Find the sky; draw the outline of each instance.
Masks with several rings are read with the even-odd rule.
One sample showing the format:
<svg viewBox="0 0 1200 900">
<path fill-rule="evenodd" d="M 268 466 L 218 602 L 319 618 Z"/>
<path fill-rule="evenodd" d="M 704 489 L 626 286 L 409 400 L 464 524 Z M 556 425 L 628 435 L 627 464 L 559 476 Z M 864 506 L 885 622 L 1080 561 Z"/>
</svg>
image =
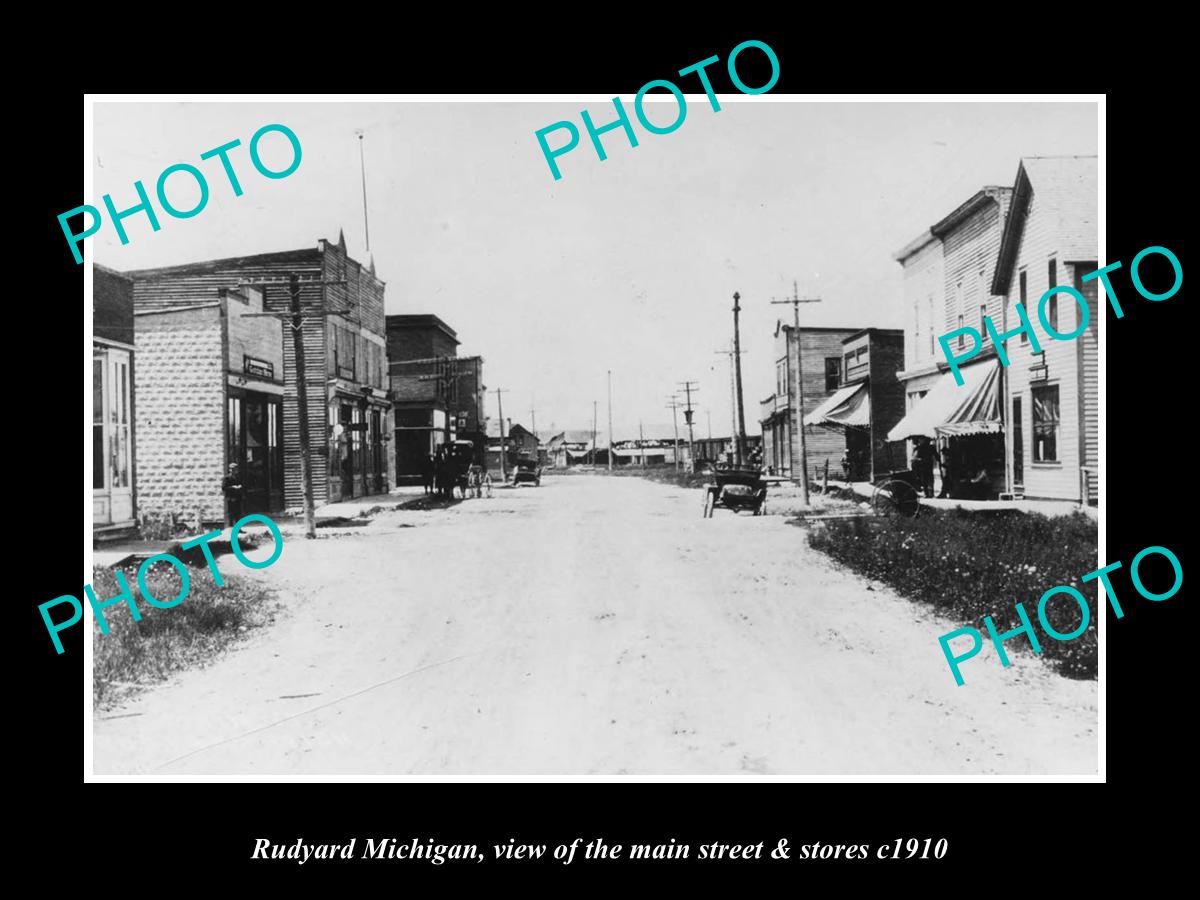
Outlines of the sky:
<svg viewBox="0 0 1200 900">
<path fill-rule="evenodd" d="M 773 391 L 775 322 L 792 320 L 792 307 L 770 304 L 793 293 L 822 299 L 801 307 L 802 326 L 904 327 L 901 269 L 892 254 L 987 184 L 1012 186 L 1021 156 L 1097 153 L 1097 116 L 1095 103 L 815 103 L 774 96 L 722 96 L 716 113 L 703 94 L 687 96 L 687 115 L 676 132 L 655 136 L 641 127 L 624 97 L 639 145 L 632 148 L 621 128 L 601 136 L 608 158 L 599 161 L 580 119 L 587 108 L 598 127 L 616 118 L 610 99 L 542 102 L 326 102 L 96 103 L 94 112 L 94 206 L 109 192 L 118 211 L 136 204 L 135 179 L 153 196 L 158 174 L 173 163 L 193 163 L 207 176 L 209 204 L 193 218 L 175 219 L 158 210 L 161 229 L 155 233 L 141 213 L 124 221 L 130 243 L 122 245 L 109 221 L 88 241 L 90 259 L 120 271 L 308 247 L 344 231 L 349 255 L 363 262 L 370 256 L 386 286 L 386 313 L 436 314 L 458 332 L 460 355 L 481 354 L 488 389 L 503 388 L 504 416 L 527 426 L 534 414 L 539 433 L 591 426 L 595 400 L 601 436 L 607 432 L 607 374 L 610 369 L 615 439 L 672 432 L 669 397 L 692 380 L 697 437 L 729 435 L 732 423 L 728 347 L 733 335 L 732 294 L 739 292 L 746 432 L 759 433 L 758 403 Z M 257 174 L 246 149 L 257 128 L 273 122 L 289 126 L 302 144 L 302 162 L 293 174 L 273 181 Z M 581 131 L 580 145 L 557 159 L 563 178 L 554 181 L 534 132 L 564 119 Z M 245 193 L 235 198 L 218 160 L 200 161 L 200 154 L 236 138 L 243 143 L 229 154 Z M 286 139 L 273 133 L 260 144 L 265 165 L 281 170 L 291 158 Z M 187 175 L 172 175 L 167 194 L 176 208 L 189 209 L 199 194 Z M 674 101 L 646 103 L 650 120 L 665 126 L 678 112 Z M 370 255 L 366 247 L 358 129 L 363 131 Z M 555 148 L 567 137 L 561 130 L 548 138 Z M 496 394 L 489 394 L 488 413 L 496 416 Z"/>
</svg>

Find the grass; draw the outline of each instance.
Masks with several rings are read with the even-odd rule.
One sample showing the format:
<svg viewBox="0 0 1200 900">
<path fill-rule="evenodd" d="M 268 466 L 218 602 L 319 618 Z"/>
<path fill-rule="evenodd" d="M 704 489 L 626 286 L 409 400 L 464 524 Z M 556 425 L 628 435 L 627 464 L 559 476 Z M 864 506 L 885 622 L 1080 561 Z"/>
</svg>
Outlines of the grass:
<svg viewBox="0 0 1200 900">
<path fill-rule="evenodd" d="M 93 694 L 96 710 L 111 709 L 144 688 L 164 680 L 182 669 L 205 666 L 227 648 L 246 637 L 252 630 L 272 623 L 280 606 L 272 592 L 253 580 L 224 575 L 225 587 L 217 587 L 208 568 L 189 568 L 190 591 L 183 601 L 167 610 L 154 607 L 139 594 L 135 570 L 124 573 L 143 619 L 134 622 L 126 605 L 118 603 L 104 610 L 111 632 L 101 635 L 98 622 L 93 621 Z M 168 600 L 179 593 L 180 577 L 170 564 L 158 563 L 147 574 L 147 585 L 152 595 Z M 92 586 L 98 600 L 117 596 L 120 590 L 113 570 L 94 567 Z"/>
<path fill-rule="evenodd" d="M 827 521 L 810 526 L 809 544 L 855 571 L 885 583 L 907 598 L 927 603 L 962 624 L 979 629 L 988 641 L 982 618 L 990 614 L 999 633 L 1021 625 L 1014 603 L 1021 602 L 1038 636 L 1043 655 L 1063 674 L 1075 678 L 1097 677 L 1097 632 L 1096 583 L 1083 584 L 1080 577 L 1098 568 L 1096 523 L 1082 512 L 1060 518 L 1033 514 L 924 509 L 918 518 L 859 518 Z M 1037 620 L 1037 604 L 1043 593 L 1055 585 L 1073 586 L 1088 598 L 1091 616 L 1088 628 L 1079 638 L 1059 642 L 1048 636 Z M 1058 596 L 1048 603 L 1046 613 L 1050 623 L 1060 634 L 1074 632 L 1080 621 L 1079 609 L 1069 596 Z M 1014 648 L 1030 648 L 1023 634 L 1004 644 L 1011 657 Z"/>
</svg>

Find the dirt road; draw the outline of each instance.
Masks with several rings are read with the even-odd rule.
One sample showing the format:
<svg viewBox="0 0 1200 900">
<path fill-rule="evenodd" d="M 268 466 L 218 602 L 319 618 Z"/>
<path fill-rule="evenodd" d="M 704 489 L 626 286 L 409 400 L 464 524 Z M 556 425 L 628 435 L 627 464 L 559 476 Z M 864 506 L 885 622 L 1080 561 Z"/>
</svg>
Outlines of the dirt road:
<svg viewBox="0 0 1200 900">
<path fill-rule="evenodd" d="M 628 477 L 562 476 L 441 511 L 398 511 L 379 515 L 370 525 L 310 542 L 288 536 L 280 562 L 254 576 L 278 589 L 288 610 L 276 625 L 205 669 L 191 672 L 94 722 L 95 773 L 432 776 L 733 775 L 752 773 L 792 776 L 1011 774 L 1091 774 L 1096 771 L 1097 683 L 1064 679 L 1035 657 L 1021 654 L 1004 670 L 989 647 L 963 667 L 967 685 L 956 687 L 936 639 L 955 625 L 833 564 L 807 547 L 801 530 L 776 517 L 701 516 L 701 494 Z M 223 571 L 246 573 L 232 558 L 222 557 Z M 993 599 L 981 596 L 981 615 Z"/>
</svg>

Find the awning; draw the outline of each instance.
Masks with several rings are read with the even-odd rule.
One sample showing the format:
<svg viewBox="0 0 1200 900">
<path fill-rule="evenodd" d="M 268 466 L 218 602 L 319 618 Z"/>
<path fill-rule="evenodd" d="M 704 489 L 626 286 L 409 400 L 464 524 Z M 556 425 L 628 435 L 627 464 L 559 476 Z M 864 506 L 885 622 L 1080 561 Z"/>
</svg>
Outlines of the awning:
<svg viewBox="0 0 1200 900">
<path fill-rule="evenodd" d="M 867 382 L 863 381 L 840 389 L 803 418 L 804 425 L 849 426 L 866 427 L 870 425 L 870 403 Z"/>
<path fill-rule="evenodd" d="M 1000 369 L 998 360 L 992 359 L 959 369 L 965 383 L 959 387 L 952 373 L 946 372 L 929 392 L 888 434 L 888 440 L 897 441 L 923 435 L 929 438 L 1001 432 L 999 385 Z"/>
</svg>

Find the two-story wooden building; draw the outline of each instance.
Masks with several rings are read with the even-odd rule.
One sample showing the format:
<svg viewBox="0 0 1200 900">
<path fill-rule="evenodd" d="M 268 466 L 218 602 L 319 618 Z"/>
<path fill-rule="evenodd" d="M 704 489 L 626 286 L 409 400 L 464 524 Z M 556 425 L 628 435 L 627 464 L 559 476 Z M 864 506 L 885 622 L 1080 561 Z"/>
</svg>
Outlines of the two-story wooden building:
<svg viewBox="0 0 1200 900">
<path fill-rule="evenodd" d="M 1097 502 L 1098 448 L 1098 325 L 1097 280 L 1082 282 L 1082 277 L 1098 268 L 1098 161 L 1096 156 L 1027 157 L 1020 161 L 1013 190 L 1013 204 L 1004 230 L 991 290 L 1004 298 L 1003 331 L 1019 325 L 1013 305 L 1022 303 L 1035 329 L 1039 353 L 1026 333 L 1004 342 L 1008 359 L 1005 404 L 1011 426 L 1006 437 L 1007 478 L 1014 495 Z M 1046 333 L 1038 317 L 1039 302 L 1046 291 L 1061 284 L 1074 288 L 1086 298 L 1088 323 L 1076 339 L 1056 340 Z M 1052 328 L 1063 335 L 1077 332 L 1084 312 L 1068 293 L 1049 297 L 1045 314 Z"/>
<path fill-rule="evenodd" d="M 763 464 L 774 474 L 792 477 L 799 457 L 799 439 L 796 427 L 793 397 L 798 389 L 798 377 L 803 378 L 804 416 L 808 415 L 837 392 L 842 385 L 844 341 L 862 331 L 856 328 L 802 327 L 797 334 L 795 327 L 779 322 L 775 332 L 775 392 L 761 402 L 759 419 L 762 427 Z M 846 447 L 846 439 L 840 428 L 813 424 L 806 432 L 806 454 L 810 473 L 829 462 L 831 472 L 839 471 L 841 456 Z"/>
<path fill-rule="evenodd" d="M 142 296 L 159 308 L 210 302 L 255 290 L 262 295 L 265 311 L 280 314 L 290 313 L 292 297 L 290 283 L 294 276 L 299 289 L 306 379 L 313 500 L 319 504 L 388 491 L 391 449 L 391 402 L 387 391 L 384 316 L 384 283 L 375 276 L 373 263 L 365 267 L 347 255 L 343 235 L 335 243 L 322 239 L 311 248 L 208 261 L 127 273 L 135 281 L 135 301 Z M 281 339 L 282 364 L 271 369 L 231 357 L 230 372 L 258 383 L 282 382 L 282 403 L 276 414 L 281 420 L 284 505 L 290 509 L 302 505 L 296 363 L 292 339 Z M 217 365 L 225 365 L 220 349 L 210 355 Z M 231 420 L 248 414 L 232 411 Z M 212 454 L 208 445 L 195 451 Z"/>
<path fill-rule="evenodd" d="M 1005 299 L 993 290 L 993 276 L 1013 189 L 987 185 L 893 256 L 903 267 L 905 305 L 913 311 L 913 334 L 909 342 L 917 355 L 900 375 L 906 398 L 906 416 L 888 433 L 891 440 L 904 441 L 926 436 L 937 441 L 948 484 L 942 485 L 941 469 L 935 474 L 935 486 L 954 496 L 995 498 L 1005 491 L 1003 415 L 1001 397 L 1003 376 L 990 346 L 962 370 L 970 386 L 960 389 L 949 370 L 937 338 L 966 325 L 985 335 L 984 317 L 1001 322 Z M 966 349 L 966 335 L 956 338 L 955 350 Z"/>
<path fill-rule="evenodd" d="M 867 328 L 843 339 L 838 389 L 804 416 L 807 437 L 819 428 L 841 432 L 852 481 L 872 481 L 890 471 L 907 467 L 904 444 L 888 439 L 888 433 L 903 416 L 905 407 L 905 387 L 895 376 L 904 368 L 904 330 Z M 829 471 L 841 474 L 841 465 L 831 461 Z M 816 470 L 809 450 L 810 468 Z"/>
</svg>

